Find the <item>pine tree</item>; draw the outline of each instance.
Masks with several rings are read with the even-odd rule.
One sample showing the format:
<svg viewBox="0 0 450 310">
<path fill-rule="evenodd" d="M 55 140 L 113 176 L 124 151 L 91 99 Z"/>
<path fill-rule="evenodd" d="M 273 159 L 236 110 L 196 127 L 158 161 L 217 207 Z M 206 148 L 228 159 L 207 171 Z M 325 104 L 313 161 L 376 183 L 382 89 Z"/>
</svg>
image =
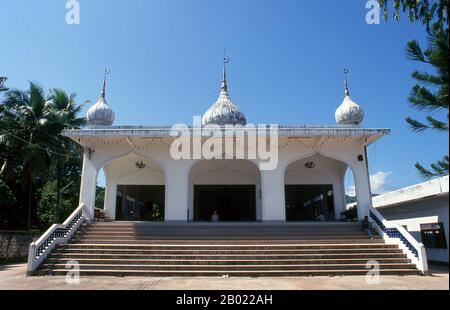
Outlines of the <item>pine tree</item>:
<svg viewBox="0 0 450 310">
<path fill-rule="evenodd" d="M 418 21 L 422 22 L 426 27 L 427 32 L 430 32 L 431 28 L 433 28 L 439 33 L 448 27 L 448 8 L 449 0 L 377 0 L 383 13 L 384 19 L 388 20 L 390 12 L 390 4 L 392 5 L 393 11 L 392 17 L 396 20 L 400 20 L 400 15 L 401 11 L 406 13 L 409 21 L 413 22 Z"/>
<path fill-rule="evenodd" d="M 421 111 L 429 113 L 423 122 L 409 117 L 405 120 L 414 132 L 421 132 L 428 129 L 448 134 L 449 128 L 449 43 L 448 16 L 448 0 L 392 0 L 394 11 L 394 19 L 398 20 L 400 10 L 407 13 L 410 21 L 420 20 L 426 27 L 428 35 L 428 46 L 424 51 L 417 40 L 409 41 L 406 48 L 406 54 L 409 59 L 430 65 L 434 70 L 434 74 L 424 72 L 414 71 L 412 77 L 416 80 L 417 84 L 413 86 L 408 101 L 411 106 Z M 421 176 L 426 179 L 442 176 L 449 174 L 449 156 L 445 155 L 443 159 L 431 164 L 429 170 L 416 162 L 415 166 Z M 388 19 L 388 6 L 389 0 L 378 0 L 384 13 L 384 18 Z M 437 119 L 435 115 L 439 113 L 444 114 L 444 119 Z"/>
<path fill-rule="evenodd" d="M 8 90 L 8 89 L 5 85 L 4 87 L 4 83 L 5 83 L 7 79 L 6 77 L 1 77 L 0 75 L 0 92 L 3 92 Z"/>
<path fill-rule="evenodd" d="M 415 70 L 411 76 L 418 82 L 412 89 L 408 100 L 411 106 L 419 110 L 430 113 L 423 122 L 409 117 L 406 120 L 412 130 L 416 132 L 420 132 L 429 129 L 439 132 L 449 132 L 449 63 L 449 35 L 448 28 L 438 33 L 436 29 L 432 29 L 428 37 L 428 46 L 426 50 L 422 50 L 419 42 L 415 40 L 407 43 L 406 54 L 412 60 L 417 61 L 431 65 L 435 69 L 435 74 L 431 74 Z M 438 176 L 449 175 L 449 156 L 447 155 L 442 159 L 431 165 L 431 169 L 426 169 L 419 162 L 415 165 L 421 176 L 427 179 Z M 438 120 L 434 115 L 437 111 L 446 113 L 445 119 Z"/>
</svg>

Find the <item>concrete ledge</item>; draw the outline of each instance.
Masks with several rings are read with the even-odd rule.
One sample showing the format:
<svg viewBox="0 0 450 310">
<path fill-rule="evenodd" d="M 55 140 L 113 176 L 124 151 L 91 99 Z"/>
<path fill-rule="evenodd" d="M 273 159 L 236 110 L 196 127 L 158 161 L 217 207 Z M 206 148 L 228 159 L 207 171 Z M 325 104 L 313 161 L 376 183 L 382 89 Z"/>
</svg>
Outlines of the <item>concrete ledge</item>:
<svg viewBox="0 0 450 310">
<path fill-rule="evenodd" d="M 423 199 L 435 197 L 449 194 L 449 175 L 444 177 L 440 178 L 414 185 L 374 197 L 372 198 L 374 208 L 380 208 L 407 203 Z"/>
</svg>

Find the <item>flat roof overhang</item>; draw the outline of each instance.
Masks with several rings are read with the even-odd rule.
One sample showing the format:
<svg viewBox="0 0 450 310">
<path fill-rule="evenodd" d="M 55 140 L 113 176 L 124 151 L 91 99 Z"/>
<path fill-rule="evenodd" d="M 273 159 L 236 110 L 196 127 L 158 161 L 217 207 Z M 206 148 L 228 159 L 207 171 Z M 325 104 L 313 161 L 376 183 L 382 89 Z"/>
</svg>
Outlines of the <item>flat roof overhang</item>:
<svg viewBox="0 0 450 310">
<path fill-rule="evenodd" d="M 390 134 L 390 129 L 384 128 L 363 128 L 355 126 L 309 125 L 297 125 L 293 126 L 285 125 L 278 125 L 278 136 L 281 138 L 302 138 L 326 136 L 344 136 L 365 137 L 367 146 L 382 137 Z M 106 127 L 91 127 L 80 129 L 63 131 L 63 135 L 70 138 L 79 143 L 80 139 L 87 138 L 141 137 L 142 138 L 174 138 L 171 134 L 174 126 L 110 126 Z M 233 132 L 244 132 L 248 134 L 256 134 L 258 127 L 236 127 L 220 126 L 223 132 L 227 129 L 232 128 Z M 203 128 L 199 127 L 185 126 L 191 133 L 199 133 Z M 265 125 L 268 134 L 271 125 Z"/>
</svg>

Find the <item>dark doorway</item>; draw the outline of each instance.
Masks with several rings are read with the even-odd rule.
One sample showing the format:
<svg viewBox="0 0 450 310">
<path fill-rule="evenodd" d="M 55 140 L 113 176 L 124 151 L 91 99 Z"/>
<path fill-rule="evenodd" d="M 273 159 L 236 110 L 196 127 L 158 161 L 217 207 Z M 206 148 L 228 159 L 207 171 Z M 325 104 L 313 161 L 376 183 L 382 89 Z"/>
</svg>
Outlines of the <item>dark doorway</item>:
<svg viewBox="0 0 450 310">
<path fill-rule="evenodd" d="M 256 221 L 256 208 L 255 185 L 194 185 L 194 221 L 210 221 L 215 210 L 219 217 L 219 221 Z"/>
<path fill-rule="evenodd" d="M 286 221 L 335 221 L 333 189 L 332 185 L 286 185 L 285 188 L 286 216 Z"/>
<path fill-rule="evenodd" d="M 117 189 L 116 210 L 116 220 L 121 221 L 164 221 L 165 197 L 165 186 L 154 185 L 148 186 L 124 185 L 118 185 Z"/>
</svg>

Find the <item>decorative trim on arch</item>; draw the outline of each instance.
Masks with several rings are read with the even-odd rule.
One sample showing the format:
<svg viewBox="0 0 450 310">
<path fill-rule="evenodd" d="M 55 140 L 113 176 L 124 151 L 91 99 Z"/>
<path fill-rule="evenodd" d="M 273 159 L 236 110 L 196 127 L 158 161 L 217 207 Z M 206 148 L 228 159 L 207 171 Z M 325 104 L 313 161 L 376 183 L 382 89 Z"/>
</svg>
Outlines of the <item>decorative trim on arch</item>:
<svg viewBox="0 0 450 310">
<path fill-rule="evenodd" d="M 355 173 L 355 169 L 352 166 L 347 160 L 343 159 L 338 156 L 328 154 L 325 152 L 318 150 L 320 151 L 314 151 L 291 159 L 284 163 L 283 169 L 283 173 L 285 176 L 287 168 L 292 164 L 297 161 L 318 155 L 334 160 L 343 162 L 345 164 L 351 169 L 353 174 Z"/>
<path fill-rule="evenodd" d="M 221 171 L 227 171 L 238 174 L 247 176 L 251 178 L 254 182 L 255 184 L 259 183 L 255 180 L 254 176 L 249 173 L 241 172 L 243 171 L 236 170 L 229 168 L 224 165 L 224 166 L 217 169 L 211 170 L 199 174 L 193 179 L 193 183 L 195 186 L 195 184 L 200 177 L 205 175 L 210 174 Z M 259 174 L 259 169 L 258 172 Z"/>
</svg>

